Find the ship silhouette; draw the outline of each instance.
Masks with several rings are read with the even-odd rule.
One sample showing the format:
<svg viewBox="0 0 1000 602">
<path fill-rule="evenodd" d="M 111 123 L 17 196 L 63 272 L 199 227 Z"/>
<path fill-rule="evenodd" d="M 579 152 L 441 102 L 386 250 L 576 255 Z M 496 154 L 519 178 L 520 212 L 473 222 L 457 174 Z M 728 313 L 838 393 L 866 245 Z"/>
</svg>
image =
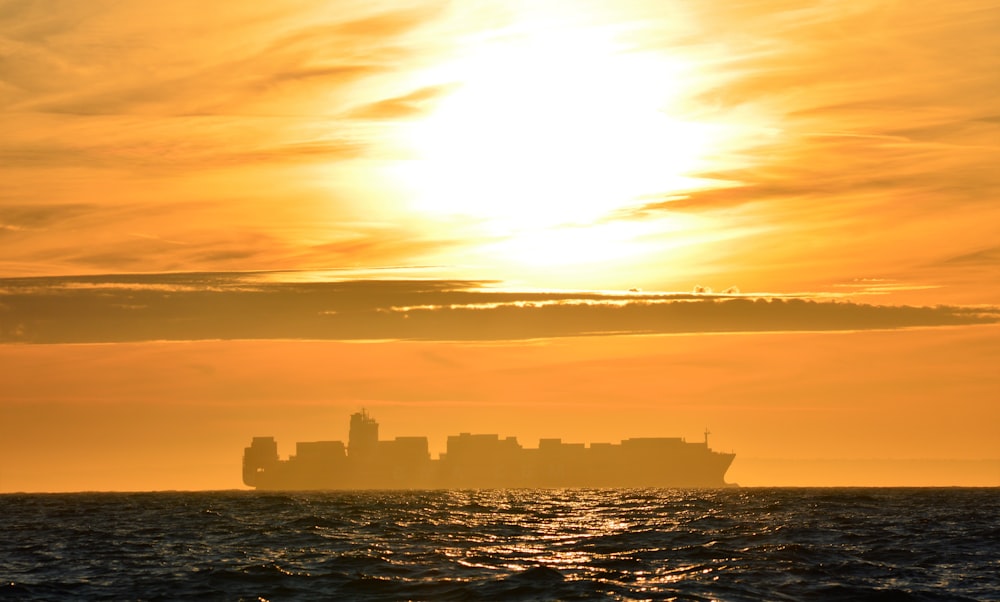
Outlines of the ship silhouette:
<svg viewBox="0 0 1000 602">
<path fill-rule="evenodd" d="M 274 437 L 254 437 L 243 455 L 243 480 L 246 485 L 262 490 L 422 489 L 624 487 L 710 488 L 732 486 L 723 480 L 736 454 L 712 451 L 708 446 L 707 428 L 704 442 L 690 443 L 680 438 L 635 438 L 623 440 L 620 444 L 600 443 L 565 443 L 558 439 L 541 439 L 537 448 L 523 448 L 514 437 L 501 438 L 495 434 L 461 434 L 447 437 L 447 451 L 437 459 L 431 459 L 427 437 L 398 437 L 392 440 L 378 440 L 378 423 L 364 409 L 350 417 L 349 441 L 346 446 L 340 441 L 298 442 L 295 454 L 281 461 Z"/>
</svg>

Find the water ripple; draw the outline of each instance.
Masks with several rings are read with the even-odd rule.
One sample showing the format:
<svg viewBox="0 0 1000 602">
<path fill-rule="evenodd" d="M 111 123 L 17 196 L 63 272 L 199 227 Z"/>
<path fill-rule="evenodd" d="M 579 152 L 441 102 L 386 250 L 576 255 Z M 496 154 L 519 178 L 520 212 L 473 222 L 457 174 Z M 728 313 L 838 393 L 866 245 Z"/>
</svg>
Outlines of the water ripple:
<svg viewBox="0 0 1000 602">
<path fill-rule="evenodd" d="M 214 492 L 192 493 L 1 495 L 0 505 L 6 528 L 0 547 L 0 599 L 35 600 L 220 598 L 225 599 L 514 600 L 1000 600 L 1000 493 L 992 489 L 745 489 L 710 491 L 634 490 L 553 490 L 299 493 Z"/>
</svg>

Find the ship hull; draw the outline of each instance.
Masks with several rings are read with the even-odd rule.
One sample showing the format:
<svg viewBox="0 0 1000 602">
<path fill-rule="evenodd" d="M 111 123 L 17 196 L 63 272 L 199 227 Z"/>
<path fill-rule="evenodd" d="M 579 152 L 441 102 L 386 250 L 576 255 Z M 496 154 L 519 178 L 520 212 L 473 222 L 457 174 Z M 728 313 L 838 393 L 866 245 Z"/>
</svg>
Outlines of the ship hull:
<svg viewBox="0 0 1000 602">
<path fill-rule="evenodd" d="M 273 437 L 257 437 L 244 453 L 243 476 L 246 485 L 262 490 L 441 489 L 504 488 L 716 488 L 733 486 L 724 480 L 736 454 L 711 451 L 706 443 L 688 443 L 679 438 L 651 438 L 627 439 L 618 444 L 566 444 L 557 439 L 542 439 L 538 448 L 524 449 L 511 437 L 502 439 L 495 435 L 461 435 L 449 437 L 447 451 L 437 459 L 430 458 L 425 437 L 409 437 L 386 441 L 377 440 L 377 423 L 365 414 L 355 414 L 352 418 L 351 438 L 347 446 L 338 441 L 297 443 L 297 454 L 286 460 L 279 460 Z"/>
</svg>

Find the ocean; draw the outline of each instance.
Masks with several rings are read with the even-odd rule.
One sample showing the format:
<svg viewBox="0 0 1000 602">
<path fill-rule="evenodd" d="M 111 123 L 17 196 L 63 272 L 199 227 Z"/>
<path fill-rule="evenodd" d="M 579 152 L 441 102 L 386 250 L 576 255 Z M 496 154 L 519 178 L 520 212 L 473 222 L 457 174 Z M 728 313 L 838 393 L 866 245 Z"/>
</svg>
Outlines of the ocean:
<svg viewBox="0 0 1000 602">
<path fill-rule="evenodd" d="M 545 490 L 273 493 L 248 491 L 0 495 L 0 599 L 23 600 L 525 600 L 1000 600 L 1000 490 L 949 488 L 748 489 L 712 490 Z"/>
</svg>

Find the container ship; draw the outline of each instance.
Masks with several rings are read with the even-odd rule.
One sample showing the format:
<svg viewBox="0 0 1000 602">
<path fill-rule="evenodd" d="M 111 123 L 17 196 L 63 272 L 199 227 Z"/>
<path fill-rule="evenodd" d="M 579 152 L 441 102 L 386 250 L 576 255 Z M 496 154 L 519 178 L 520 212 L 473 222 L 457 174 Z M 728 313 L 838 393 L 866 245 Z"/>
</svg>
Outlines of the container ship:
<svg viewBox="0 0 1000 602">
<path fill-rule="evenodd" d="M 495 434 L 461 434 L 448 437 L 446 450 L 437 460 L 430 457 L 427 437 L 398 437 L 392 440 L 379 440 L 378 423 L 365 410 L 351 415 L 348 444 L 338 441 L 298 442 L 294 456 L 281 460 L 274 437 L 254 437 L 243 455 L 243 483 L 260 490 L 434 489 L 513 488 L 714 488 L 735 486 L 724 482 L 725 475 L 736 454 L 713 451 L 708 447 L 708 430 L 703 442 L 687 442 L 681 438 L 632 438 L 616 443 L 565 443 L 558 439 L 541 439 L 537 448 L 524 448 L 512 437 L 501 438 Z"/>
</svg>

